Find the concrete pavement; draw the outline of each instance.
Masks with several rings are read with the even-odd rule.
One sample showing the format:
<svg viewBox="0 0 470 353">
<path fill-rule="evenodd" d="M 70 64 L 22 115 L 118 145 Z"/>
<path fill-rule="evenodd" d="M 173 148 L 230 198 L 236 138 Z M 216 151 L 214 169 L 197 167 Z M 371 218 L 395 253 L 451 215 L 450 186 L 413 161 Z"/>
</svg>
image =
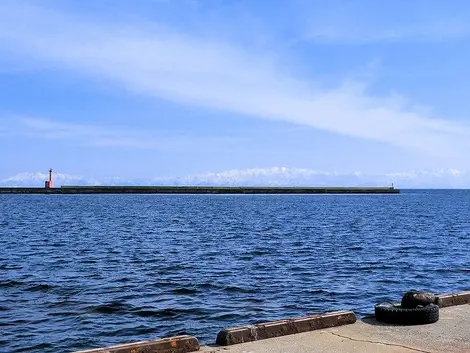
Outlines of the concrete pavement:
<svg viewBox="0 0 470 353">
<path fill-rule="evenodd" d="M 202 346 L 200 351 L 219 353 L 331 353 L 350 353 L 354 352 L 375 353 L 408 353 L 413 352 L 436 353 L 444 352 L 449 353 L 470 353 L 470 304 L 441 308 L 439 321 L 433 324 L 414 326 L 399 326 L 379 323 L 373 318 L 358 319 L 355 324 L 337 327 L 257 341 L 222 347 L 218 346 Z"/>
</svg>

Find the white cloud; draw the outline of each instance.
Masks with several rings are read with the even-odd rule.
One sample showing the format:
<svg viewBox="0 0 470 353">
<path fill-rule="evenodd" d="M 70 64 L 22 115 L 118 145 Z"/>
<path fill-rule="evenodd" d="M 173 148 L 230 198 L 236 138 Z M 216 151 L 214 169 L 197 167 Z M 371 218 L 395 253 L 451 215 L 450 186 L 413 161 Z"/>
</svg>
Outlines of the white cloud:
<svg viewBox="0 0 470 353">
<path fill-rule="evenodd" d="M 392 183 L 399 188 L 470 188 L 470 173 L 453 169 L 424 170 L 405 172 L 398 172 L 383 174 L 371 174 L 359 172 L 343 173 L 320 171 L 298 168 L 273 167 L 269 168 L 257 168 L 204 173 L 184 176 L 180 177 L 174 176 L 143 179 L 125 179 L 117 177 L 94 178 L 53 172 L 54 186 L 69 185 L 202 185 L 225 186 L 388 186 Z M 43 186 L 48 177 L 46 173 L 37 172 L 35 173 L 22 173 L 0 180 L 0 186 Z"/>
<path fill-rule="evenodd" d="M 53 174 L 53 181 L 54 187 L 59 187 L 63 185 L 130 185 L 134 183 L 134 181 L 118 177 L 111 177 L 97 178 L 72 174 L 62 173 L 54 171 Z M 23 172 L 0 180 L 0 186 L 14 186 L 12 187 L 28 186 L 35 187 L 44 185 L 44 181 L 48 180 L 50 174 L 41 172 Z"/>
<path fill-rule="evenodd" d="M 454 178 L 465 177 L 470 176 L 467 171 L 460 170 L 454 169 L 436 169 L 432 170 L 424 170 L 404 172 L 387 173 L 386 176 L 390 178 L 396 178 L 400 180 L 418 179 L 427 178 Z"/>
<path fill-rule="evenodd" d="M 368 95 L 367 88 L 359 84 L 346 84 L 330 90 L 319 90 L 317 82 L 290 76 L 268 54 L 246 51 L 237 45 L 213 39 L 181 34 L 160 26 L 145 24 L 113 24 L 102 22 L 90 22 L 65 14 L 27 5 L 9 4 L 0 6 L 0 47 L 21 56 L 33 57 L 47 64 L 64 68 L 102 79 L 106 78 L 126 89 L 138 93 L 203 107 L 220 109 L 259 118 L 282 121 L 355 137 L 379 141 L 457 163 L 463 163 L 470 146 L 470 127 L 466 124 L 428 116 L 392 97 L 376 98 Z M 101 144 L 111 143 L 109 138 L 103 138 Z M 126 145 L 135 141 L 118 140 Z"/>
<path fill-rule="evenodd" d="M 310 169 L 278 167 L 260 168 L 224 171 L 216 173 L 204 173 L 178 178 L 156 178 L 153 182 L 186 185 L 231 185 L 282 186 L 387 186 L 393 183 L 396 187 L 411 188 L 441 187 L 446 188 L 470 188 L 470 176 L 469 172 L 452 169 L 424 170 L 407 172 L 401 172 L 378 174 L 371 174 L 358 171 L 347 173 L 341 173 L 326 171 L 319 171 Z"/>
<path fill-rule="evenodd" d="M 455 169 L 449 169 L 448 171 L 451 175 L 456 176 L 466 176 L 467 174 L 467 172 L 466 171 L 462 171 Z"/>
<path fill-rule="evenodd" d="M 187 185 L 196 184 L 231 185 L 247 185 L 251 184 L 262 185 L 285 184 L 308 182 L 308 180 L 319 176 L 323 177 L 336 175 L 334 173 L 324 172 L 307 169 L 280 167 L 273 167 L 271 168 L 256 168 L 237 170 L 237 169 L 219 172 L 213 172 L 191 175 L 175 179 L 178 183 Z M 155 181 L 163 181 L 157 178 Z"/>
<path fill-rule="evenodd" d="M 33 185 L 37 185 L 44 186 L 44 181 L 48 180 L 49 176 L 48 173 L 36 172 L 23 172 L 0 180 L 0 185 L 10 186 Z M 68 184 L 73 183 L 84 179 L 81 176 L 61 173 L 54 173 L 54 180 L 61 184 Z"/>
</svg>

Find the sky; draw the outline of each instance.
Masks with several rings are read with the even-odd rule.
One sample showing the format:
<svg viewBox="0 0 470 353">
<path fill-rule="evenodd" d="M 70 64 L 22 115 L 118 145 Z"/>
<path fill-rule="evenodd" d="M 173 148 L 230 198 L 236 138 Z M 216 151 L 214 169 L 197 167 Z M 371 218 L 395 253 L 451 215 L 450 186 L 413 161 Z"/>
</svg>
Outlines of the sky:
<svg viewBox="0 0 470 353">
<path fill-rule="evenodd" d="M 208 0 L 102 0 L 98 1 L 60 0 L 2 0 L 0 4 L 0 157 L 0 185 L 39 185 L 51 166 L 62 183 L 125 183 L 314 184 L 388 184 L 394 182 L 399 186 L 452 187 L 470 187 L 470 81 L 470 21 L 470 3 L 463 0 L 425 1 Z"/>
</svg>

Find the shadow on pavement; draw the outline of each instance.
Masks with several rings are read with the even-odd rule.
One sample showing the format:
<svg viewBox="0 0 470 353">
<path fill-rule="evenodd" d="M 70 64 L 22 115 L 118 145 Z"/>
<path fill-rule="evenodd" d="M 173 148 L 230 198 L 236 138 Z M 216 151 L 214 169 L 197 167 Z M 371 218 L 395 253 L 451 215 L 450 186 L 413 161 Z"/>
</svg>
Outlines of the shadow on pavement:
<svg viewBox="0 0 470 353">
<path fill-rule="evenodd" d="M 403 326 L 401 325 L 391 324 L 380 322 L 376 320 L 374 315 L 371 315 L 363 317 L 359 320 L 366 324 L 374 326 L 382 326 L 386 327 L 397 326 Z"/>
</svg>

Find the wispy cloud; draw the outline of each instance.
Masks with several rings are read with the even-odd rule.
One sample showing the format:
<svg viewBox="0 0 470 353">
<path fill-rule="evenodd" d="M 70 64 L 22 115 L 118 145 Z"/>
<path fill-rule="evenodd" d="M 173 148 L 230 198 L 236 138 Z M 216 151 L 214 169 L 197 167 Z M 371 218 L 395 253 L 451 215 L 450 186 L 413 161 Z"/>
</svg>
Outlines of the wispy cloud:
<svg viewBox="0 0 470 353">
<path fill-rule="evenodd" d="M 320 43 L 356 45 L 374 43 L 418 43 L 427 42 L 432 43 L 466 38 L 470 37 L 470 26 L 466 18 L 457 11 L 448 11 L 450 7 L 446 4 L 435 2 L 412 2 L 392 3 L 362 2 L 360 7 L 357 2 L 336 2 L 332 1 L 326 6 L 318 6 L 318 3 L 307 1 L 302 4 L 302 13 L 299 17 L 301 22 L 303 39 Z"/>
<path fill-rule="evenodd" d="M 255 118 L 277 120 L 360 138 L 375 140 L 445 159 L 453 158 L 462 161 L 470 147 L 470 127 L 466 124 L 426 115 L 392 96 L 379 98 L 369 95 L 366 86 L 359 84 L 343 84 L 334 89 L 319 89 L 318 83 L 302 78 L 293 77 L 278 65 L 272 56 L 263 52 L 246 51 L 243 47 L 214 38 L 184 35 L 167 27 L 138 23 L 117 24 L 102 22 L 88 22 L 70 15 L 24 4 L 8 3 L 0 5 L 0 47 L 16 55 L 32 56 L 46 64 L 57 66 L 92 77 L 105 78 L 123 88 L 139 94 L 176 101 L 181 103 L 244 114 Z M 106 136 L 102 136 L 105 144 L 111 141 Z"/>
<path fill-rule="evenodd" d="M 428 42 L 433 42 L 454 39 L 460 39 L 470 36 L 470 26 L 464 23 L 448 22 L 440 22 L 408 25 L 386 26 L 368 26 L 363 23 L 358 25 L 354 24 L 349 21 L 339 21 L 333 24 L 311 24 L 302 39 L 319 43 L 340 44 L 349 44 L 353 45 L 375 43 Z"/>
<path fill-rule="evenodd" d="M 244 139 L 228 136 L 206 136 L 202 135 L 196 136 L 182 130 L 146 129 L 136 129 L 128 125 L 118 126 L 91 123 L 81 124 L 70 122 L 64 122 L 43 118 L 14 116 L 6 119 L 9 123 L 5 129 L 5 133 L 20 135 L 43 139 L 58 140 L 65 143 L 86 146 L 135 149 L 143 149 L 164 151 L 183 151 L 194 147 L 194 146 L 230 144 L 240 144 L 244 142 Z M 0 135 L 2 131 L 0 127 Z"/>
<path fill-rule="evenodd" d="M 149 131 L 137 130 L 98 125 L 69 123 L 59 122 L 51 120 L 39 118 L 22 117 L 15 119 L 19 124 L 11 128 L 23 134 L 40 138 L 60 140 L 87 145 L 113 147 L 117 147 L 155 149 L 160 147 L 158 134 Z"/>
</svg>

